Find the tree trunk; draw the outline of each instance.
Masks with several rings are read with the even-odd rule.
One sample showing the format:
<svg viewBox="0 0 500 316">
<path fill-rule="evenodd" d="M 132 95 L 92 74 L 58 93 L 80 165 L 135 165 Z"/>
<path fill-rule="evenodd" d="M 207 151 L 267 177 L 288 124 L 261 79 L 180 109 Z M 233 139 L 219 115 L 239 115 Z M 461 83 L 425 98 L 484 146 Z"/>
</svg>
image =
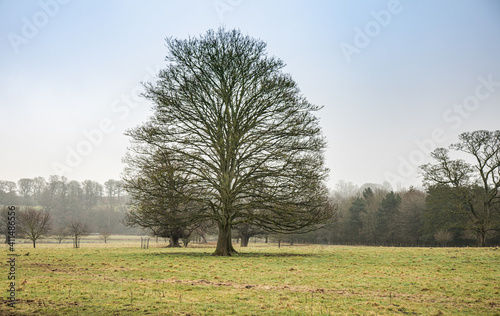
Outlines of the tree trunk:
<svg viewBox="0 0 500 316">
<path fill-rule="evenodd" d="M 478 230 L 478 238 L 479 246 L 482 247 L 486 247 L 486 231 L 482 228 Z"/>
<path fill-rule="evenodd" d="M 169 239 L 169 246 L 167 247 L 181 247 L 179 241 L 180 238 L 177 236 L 171 236 Z"/>
<path fill-rule="evenodd" d="M 236 253 L 236 250 L 232 247 L 231 229 L 230 225 L 219 224 L 219 231 L 217 244 L 216 249 L 213 255 L 220 256 L 231 256 L 232 253 Z"/>
<path fill-rule="evenodd" d="M 241 247 L 247 247 L 249 242 L 249 238 L 250 238 L 248 235 L 242 234 L 241 239 Z"/>
<path fill-rule="evenodd" d="M 35 248 L 36 239 L 31 240 L 33 241 L 33 248 Z"/>
</svg>

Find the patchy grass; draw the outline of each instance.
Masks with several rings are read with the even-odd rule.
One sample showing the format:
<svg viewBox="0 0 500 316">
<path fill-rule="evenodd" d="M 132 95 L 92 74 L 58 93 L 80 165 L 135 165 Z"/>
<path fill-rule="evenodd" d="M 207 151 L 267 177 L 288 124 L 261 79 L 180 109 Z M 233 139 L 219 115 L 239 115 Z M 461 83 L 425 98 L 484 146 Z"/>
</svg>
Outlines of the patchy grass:
<svg viewBox="0 0 500 316">
<path fill-rule="evenodd" d="M 500 250 L 493 248 L 401 248 L 314 246 L 273 247 L 260 245 L 237 249 L 240 253 L 232 257 L 212 257 L 213 248 L 194 246 L 186 249 L 158 248 L 152 241 L 150 249 L 140 249 L 139 244 L 82 244 L 80 249 L 74 249 L 69 245 L 41 245 L 35 249 L 25 245 L 17 245 L 16 271 L 17 305 L 14 309 L 7 306 L 7 292 L 3 295 L 0 307 L 0 314 L 14 312 L 19 315 L 285 315 L 480 315 L 500 315 Z M 4 260 L 4 288 L 8 288 L 8 267 Z M 10 255 L 4 247 L 4 259 Z"/>
</svg>

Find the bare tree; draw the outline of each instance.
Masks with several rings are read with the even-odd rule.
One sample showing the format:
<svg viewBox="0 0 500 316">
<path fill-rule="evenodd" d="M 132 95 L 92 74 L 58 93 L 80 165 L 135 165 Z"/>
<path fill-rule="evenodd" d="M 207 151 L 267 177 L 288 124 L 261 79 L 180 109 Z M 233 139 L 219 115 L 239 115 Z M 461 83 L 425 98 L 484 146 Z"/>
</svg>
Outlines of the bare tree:
<svg viewBox="0 0 500 316">
<path fill-rule="evenodd" d="M 500 229 L 500 150 L 500 130 L 494 131 L 478 131 L 462 133 L 459 137 L 459 142 L 450 146 L 451 149 L 471 155 L 475 163 L 471 164 L 463 160 L 451 160 L 448 149 L 442 148 L 437 149 L 430 155 L 436 160 L 436 164 L 426 164 L 421 167 L 424 178 L 424 183 L 428 188 L 434 186 L 445 186 L 453 188 L 453 194 L 460 202 L 460 208 L 469 216 L 472 226 L 476 232 L 479 246 L 485 246 L 488 233 Z"/>
<path fill-rule="evenodd" d="M 69 236 L 70 236 L 70 233 L 68 227 L 58 226 L 53 232 L 54 237 L 55 237 L 59 244 L 61 244 L 62 241 Z"/>
<path fill-rule="evenodd" d="M 125 222 L 128 226 L 140 226 L 151 230 L 154 236 L 169 238 L 171 247 L 180 247 L 179 239 L 187 240 L 193 231 L 199 227 L 203 220 L 203 210 L 207 208 L 197 201 L 196 196 L 200 197 L 200 192 L 194 190 L 188 185 L 189 181 L 180 170 L 179 166 L 180 162 L 174 162 L 166 157 L 164 152 L 158 150 L 148 157 L 127 155 L 125 159 L 129 166 L 125 171 L 124 186 L 132 198 Z"/>
<path fill-rule="evenodd" d="M 257 226 L 248 224 L 247 223 L 243 223 L 235 227 L 236 234 L 235 237 L 239 237 L 241 240 L 240 246 L 243 247 L 247 247 L 250 239 L 251 237 L 259 235 L 262 235 L 266 233 L 263 229 Z"/>
<path fill-rule="evenodd" d="M 84 222 L 80 220 L 76 219 L 72 219 L 74 220 L 71 220 L 68 226 L 68 230 L 71 235 L 73 236 L 74 240 L 75 243 L 78 244 L 78 242 L 81 237 L 89 234 L 89 230 L 88 225 Z"/>
<path fill-rule="evenodd" d="M 27 238 L 31 240 L 33 244 L 33 248 L 37 247 L 36 246 L 36 241 L 43 236 L 45 236 L 50 232 L 51 228 L 51 216 L 49 212 L 40 210 L 30 209 L 26 209 L 19 212 L 20 232 Z"/>
<path fill-rule="evenodd" d="M 234 250 L 231 240 L 231 228 L 240 223 L 252 223 L 270 231 L 283 232 L 312 228 L 332 217 L 326 211 L 327 191 L 324 186 L 327 170 L 324 166 L 322 153 L 326 146 L 317 117 L 313 114 L 321 108 L 311 104 L 301 95 L 297 85 L 288 74 L 282 72 L 285 64 L 277 58 L 267 56 L 265 43 L 247 36 L 236 30 L 228 31 L 221 29 L 217 31 L 210 30 L 203 37 L 184 40 L 166 39 L 169 50 L 167 68 L 160 72 L 158 82 L 146 84 L 146 97 L 154 102 L 155 113 L 149 122 L 126 133 L 132 137 L 136 155 L 150 156 L 154 150 L 161 149 L 174 162 L 192 190 L 203 192 L 204 196 L 196 199 L 208 208 L 204 215 L 218 224 L 219 232 L 215 255 L 230 255 Z"/>
<path fill-rule="evenodd" d="M 101 237 L 104 241 L 104 243 L 107 243 L 107 241 L 112 234 L 111 230 L 106 228 L 101 228 L 99 233 Z"/>
</svg>

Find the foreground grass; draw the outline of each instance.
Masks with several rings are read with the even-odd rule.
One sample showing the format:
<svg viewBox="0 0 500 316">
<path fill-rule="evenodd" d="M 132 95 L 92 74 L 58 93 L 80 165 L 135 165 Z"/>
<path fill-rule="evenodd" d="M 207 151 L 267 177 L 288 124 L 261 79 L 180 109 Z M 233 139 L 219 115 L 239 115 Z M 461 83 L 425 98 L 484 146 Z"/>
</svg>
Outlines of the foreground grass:
<svg viewBox="0 0 500 316">
<path fill-rule="evenodd" d="M 500 315 L 500 250 L 492 248 L 393 248 L 316 246 L 272 247 L 254 246 L 238 249 L 240 253 L 232 257 L 212 257 L 213 248 L 201 248 L 173 249 L 152 247 L 146 250 L 129 244 L 82 244 L 82 248 L 74 249 L 69 245 L 41 245 L 34 250 L 27 245 L 17 245 L 16 271 L 17 305 L 14 309 L 7 306 L 8 292 L 4 291 L 0 307 L 0 314 L 31 315 L 277 315 L 388 315 L 392 314 L 445 315 Z M 4 288 L 8 289 L 8 266 L 3 263 Z M 10 257 L 8 251 L 4 249 L 4 258 Z"/>
</svg>

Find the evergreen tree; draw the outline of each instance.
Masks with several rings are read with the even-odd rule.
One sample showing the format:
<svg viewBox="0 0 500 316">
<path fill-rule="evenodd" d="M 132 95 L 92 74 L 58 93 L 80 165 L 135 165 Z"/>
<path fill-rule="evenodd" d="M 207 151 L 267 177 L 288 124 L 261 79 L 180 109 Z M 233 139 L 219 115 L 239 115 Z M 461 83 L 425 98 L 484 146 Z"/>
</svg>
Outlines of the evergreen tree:
<svg viewBox="0 0 500 316">
<path fill-rule="evenodd" d="M 377 213 L 377 237 L 379 242 L 386 244 L 394 245 L 398 229 L 397 222 L 397 217 L 399 213 L 399 207 L 401 203 L 401 197 L 397 194 L 392 191 L 387 194 L 381 203 Z"/>
</svg>

